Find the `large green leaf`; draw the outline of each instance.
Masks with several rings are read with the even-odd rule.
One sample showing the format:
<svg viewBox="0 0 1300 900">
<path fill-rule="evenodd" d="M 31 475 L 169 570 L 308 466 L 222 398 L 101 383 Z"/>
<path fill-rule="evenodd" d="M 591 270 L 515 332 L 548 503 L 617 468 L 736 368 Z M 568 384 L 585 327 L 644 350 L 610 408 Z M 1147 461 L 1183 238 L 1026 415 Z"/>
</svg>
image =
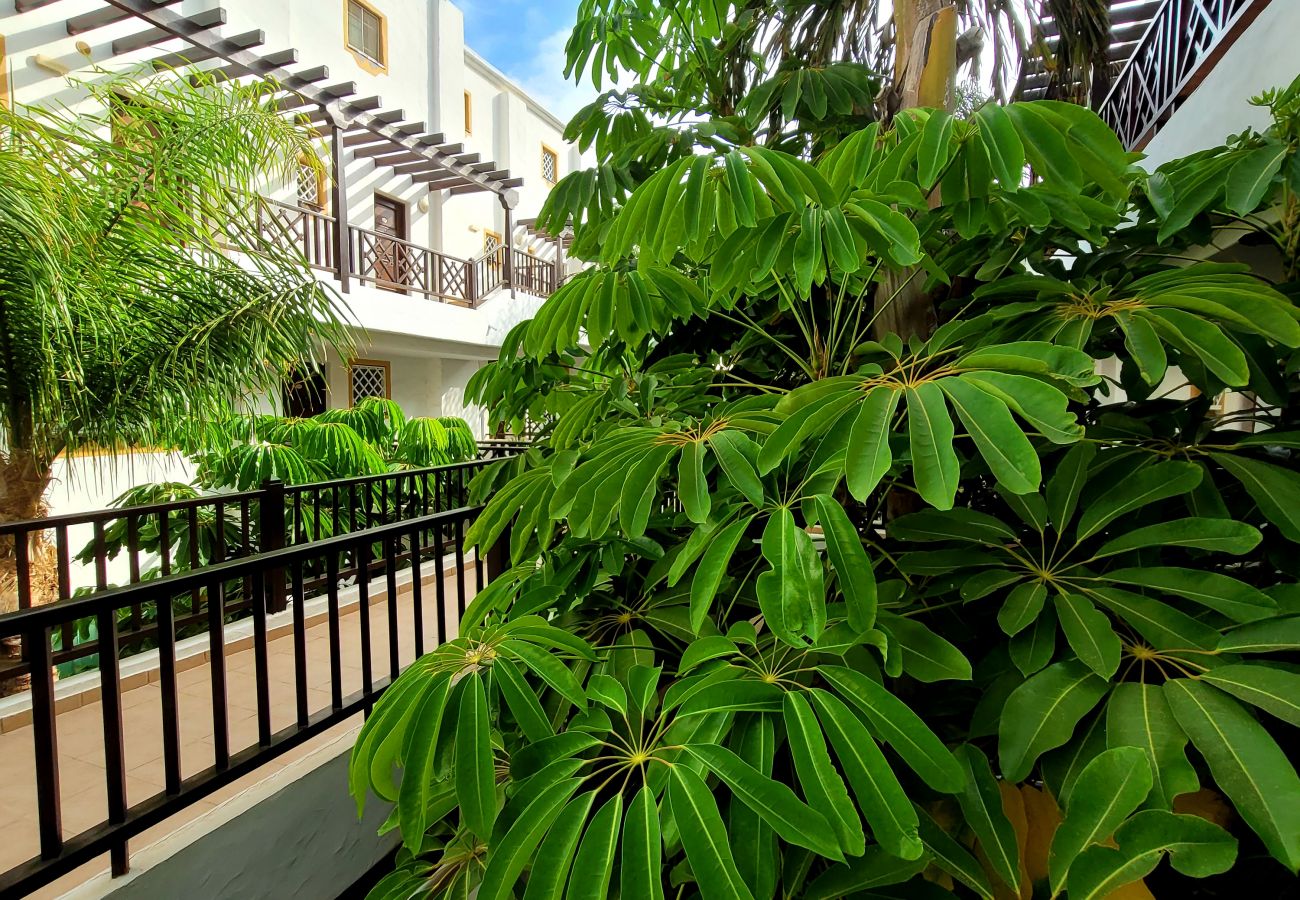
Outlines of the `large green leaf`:
<svg viewBox="0 0 1300 900">
<path fill-rule="evenodd" d="M 918 834 L 918 821 L 905 793 L 873 738 L 845 704 L 832 694 L 818 689 L 810 692 L 822 727 L 834 750 L 842 771 L 877 842 L 893 855 L 905 859 L 918 859 L 924 849 Z"/>
<path fill-rule="evenodd" d="M 1111 678 L 1118 669 L 1121 653 L 1121 642 L 1106 616 L 1097 610 L 1090 600 L 1078 594 L 1064 593 L 1057 595 L 1054 600 L 1058 620 L 1069 644 L 1081 661 L 1103 678 Z"/>
<path fill-rule="evenodd" d="M 846 483 L 851 494 L 858 500 L 865 500 L 888 472 L 893 462 L 889 441 L 892 420 L 902 393 L 889 388 L 880 387 L 870 391 L 862 403 L 851 427 L 845 465 Z"/>
<path fill-rule="evenodd" d="M 1140 682 L 1127 682 L 1115 686 L 1107 703 L 1105 722 L 1108 747 L 1139 747 L 1146 753 L 1152 776 L 1152 789 L 1148 803 L 1158 808 L 1171 809 L 1175 796 L 1196 791 L 1200 787 L 1196 771 L 1185 755 L 1187 737 L 1174 717 L 1164 693 L 1159 686 Z"/>
<path fill-rule="evenodd" d="M 1300 474 L 1278 466 L 1230 453 L 1212 453 L 1210 457 L 1239 481 L 1267 519 L 1272 523 L 1291 541 L 1300 543 Z"/>
<path fill-rule="evenodd" d="M 589 814 L 596 797 L 596 791 L 588 791 L 569 801 L 554 821 L 537 851 L 534 864 L 529 874 L 524 900 L 553 900 L 562 896 L 572 870 L 572 861 Z"/>
<path fill-rule="evenodd" d="M 704 900 L 753 900 L 753 895 L 741 878 L 727 841 L 725 827 L 713 796 L 698 774 L 681 765 L 671 768 L 668 786 L 668 799 L 675 822 L 681 834 L 681 842 Z"/>
<path fill-rule="evenodd" d="M 1080 719 L 1092 709 L 1107 691 L 1109 685 L 1084 664 L 1073 660 L 1051 665 L 1014 690 L 1006 701 L 999 727 L 999 761 L 1003 775 L 1014 783 L 1027 779 L 1039 756 L 1046 751 L 1060 746 L 1068 741 Z"/>
<path fill-rule="evenodd" d="M 1038 455 L 1013 418 L 1007 406 L 997 398 L 957 378 L 937 381 L 989 468 L 1002 486 L 1015 495 L 1036 491 L 1041 481 L 1041 470 Z"/>
<path fill-rule="evenodd" d="M 866 631 L 876 622 L 877 586 L 871 564 L 857 530 L 842 507 L 831 496 L 817 495 L 814 501 L 825 538 L 827 554 L 835 571 L 840 589 L 844 595 L 850 625 L 858 632 Z"/>
<path fill-rule="evenodd" d="M 1300 674 L 1290 670 L 1259 663 L 1242 663 L 1215 667 L 1201 675 L 1202 680 L 1293 725 L 1300 726 Z"/>
<path fill-rule="evenodd" d="M 573 862 L 573 870 L 580 877 L 570 878 L 564 900 L 606 900 L 612 874 L 623 816 L 623 800 L 621 794 L 615 794 L 590 820 L 584 833 Z"/>
<path fill-rule="evenodd" d="M 1082 540 L 1096 533 L 1117 518 L 1151 503 L 1188 492 L 1199 482 L 1202 476 L 1201 469 L 1193 463 L 1170 461 L 1138 469 L 1122 479 L 1110 489 L 1088 504 L 1080 515 L 1077 531 L 1078 538 Z"/>
<path fill-rule="evenodd" d="M 762 553 L 770 568 L 758 576 L 755 588 L 766 623 L 777 636 L 794 645 L 804 644 L 803 635 L 815 641 L 825 628 L 826 616 L 822 562 L 808 533 L 797 525 L 790 510 L 783 507 L 776 510 L 768 521 L 762 536 Z"/>
<path fill-rule="evenodd" d="M 967 823 L 978 839 L 994 873 L 1009 887 L 1018 887 L 1020 883 L 1020 852 L 1014 828 L 1005 813 L 1000 790 L 985 756 L 974 746 L 967 744 L 958 748 L 956 755 L 963 769 L 966 783 L 964 789 L 957 798 Z"/>
<path fill-rule="evenodd" d="M 914 480 L 919 494 L 926 502 L 939 509 L 950 509 L 954 503 L 960 466 L 952 444 L 955 431 L 941 390 L 935 382 L 927 382 L 905 391 Z"/>
<path fill-rule="evenodd" d="M 850 799 L 844 782 L 834 766 L 827 748 L 824 734 L 806 700 L 799 693 L 786 693 L 784 705 L 784 718 L 789 746 L 798 780 L 811 807 L 825 817 L 833 829 L 841 849 L 849 856 L 860 856 L 865 850 L 865 838 L 857 811 Z"/>
<path fill-rule="evenodd" d="M 1237 627 L 1223 634 L 1217 643 L 1217 648 L 1220 652 L 1233 653 L 1269 653 L 1300 649 L 1300 616 L 1290 616 L 1283 618 L 1269 619 Z"/>
<path fill-rule="evenodd" d="M 1218 786 L 1233 802 L 1242 817 L 1260 837 L 1274 857 L 1294 873 L 1300 868 L 1300 780 L 1290 760 L 1264 728 L 1234 700 L 1209 685 L 1190 679 L 1174 679 L 1165 683 L 1164 690 L 1174 715 L 1194 746 L 1207 762 Z"/>
<path fill-rule="evenodd" d="M 487 864 L 478 894 L 484 900 L 503 900 L 514 896 L 513 888 L 545 834 L 566 809 L 566 804 L 582 783 L 580 779 L 568 779 L 552 785 L 532 801 L 497 844 Z"/>
<path fill-rule="evenodd" d="M 950 751 L 913 711 L 876 681 L 857 671 L 839 666 L 823 665 L 820 670 L 822 675 L 837 688 L 841 697 L 860 709 L 866 715 L 872 729 L 903 758 L 906 763 L 934 790 L 955 794 L 965 786 L 965 775 Z"/>
<path fill-rule="evenodd" d="M 1075 784 L 1065 816 L 1052 839 L 1049 861 L 1051 887 L 1054 893 L 1059 892 L 1066 881 L 1068 871 L 1077 856 L 1089 846 L 1106 841 L 1120 824 L 1143 803 L 1152 787 L 1151 766 L 1143 750 L 1137 747 L 1114 747 L 1097 756 L 1084 768 Z"/>
<path fill-rule="evenodd" d="M 487 698 L 482 679 L 475 673 L 467 678 L 461 694 L 457 723 L 455 759 L 455 775 L 456 793 L 464 823 L 484 841 L 490 837 L 498 810 Z"/>
<path fill-rule="evenodd" d="M 692 630 L 698 633 L 709 613 L 712 604 L 735 550 L 752 520 L 751 516 L 732 523 L 722 530 L 709 544 L 701 558 L 691 585 L 690 602 L 690 621 Z"/>
<path fill-rule="evenodd" d="M 1154 869 L 1167 852 L 1174 869 L 1186 875 L 1201 878 L 1220 873 L 1230 868 L 1236 856 L 1236 840 L 1219 827 L 1197 816 L 1177 815 L 1159 810 L 1149 810 L 1138 814 L 1120 826 L 1115 835 L 1118 849 L 1094 845 L 1080 855 L 1071 870 L 1069 897 L 1073 900 L 1104 900 L 1121 888 L 1142 878 Z"/>
<path fill-rule="evenodd" d="M 685 750 L 728 786 L 734 797 L 754 811 L 784 840 L 833 859 L 843 859 L 835 832 L 824 815 L 800 801 L 788 786 L 765 775 L 726 748 L 711 744 L 690 744 Z"/>
<path fill-rule="evenodd" d="M 972 676 L 971 664 L 956 646 L 916 619 L 881 613 L 879 625 L 890 637 L 899 649 L 903 669 L 912 677 L 925 682 L 932 682 L 944 680 L 970 680 Z"/>
<path fill-rule="evenodd" d="M 643 786 L 629 805 L 624 824 L 620 862 L 620 897 L 626 900 L 664 900 L 662 871 L 662 845 L 660 821 L 654 793 L 648 786 Z"/>
</svg>

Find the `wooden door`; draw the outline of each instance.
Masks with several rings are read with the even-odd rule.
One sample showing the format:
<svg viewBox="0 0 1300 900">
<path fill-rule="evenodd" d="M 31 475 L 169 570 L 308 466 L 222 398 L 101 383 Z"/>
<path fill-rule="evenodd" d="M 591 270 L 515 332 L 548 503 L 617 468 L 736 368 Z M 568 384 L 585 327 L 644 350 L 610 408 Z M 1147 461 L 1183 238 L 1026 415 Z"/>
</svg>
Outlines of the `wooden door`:
<svg viewBox="0 0 1300 900">
<path fill-rule="evenodd" d="M 399 290 L 406 282 L 405 273 L 408 267 L 403 264 L 406 247 L 397 241 L 407 240 L 407 211 L 405 205 L 393 199 L 377 195 L 374 199 L 374 230 L 380 237 L 376 241 L 375 275 L 380 286 Z M 398 240 L 385 240 L 392 237 Z"/>
</svg>

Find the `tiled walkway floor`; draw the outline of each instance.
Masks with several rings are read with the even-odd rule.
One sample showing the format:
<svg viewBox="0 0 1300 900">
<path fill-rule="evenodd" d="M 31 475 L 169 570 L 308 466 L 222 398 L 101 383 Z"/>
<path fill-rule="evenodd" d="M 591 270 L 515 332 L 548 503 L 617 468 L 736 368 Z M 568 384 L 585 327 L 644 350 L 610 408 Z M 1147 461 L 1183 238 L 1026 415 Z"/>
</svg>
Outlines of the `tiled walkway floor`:
<svg viewBox="0 0 1300 900">
<path fill-rule="evenodd" d="M 92 702 L 57 715 L 57 736 L 64 836 L 71 837 L 107 819 L 101 703 Z M 35 775 L 31 727 L 23 727 L 0 734 L 0 872 L 29 859 L 39 852 L 36 822 Z M 156 682 L 127 691 L 123 696 L 128 803 L 137 803 L 164 790 L 161 695 Z M 178 673 L 182 778 L 214 765 L 213 724 L 209 666 L 206 662 Z M 254 655 L 252 648 L 227 653 L 227 694 L 231 753 L 257 743 Z M 287 753 L 132 840 L 132 848 L 145 847 L 325 743 L 356 723 L 347 721 Z M 269 664 L 272 732 L 291 725 L 296 719 L 293 636 L 289 633 L 270 641 Z M 330 706 L 330 665 L 327 621 L 322 621 L 306 629 L 309 709 L 313 713 Z M 341 616 L 341 658 L 344 696 L 361 689 L 361 642 L 358 609 L 355 605 Z M 385 678 L 389 671 L 388 603 L 380 590 L 369 605 L 374 678 Z M 411 593 L 399 592 L 399 662 L 406 666 L 414 657 L 414 631 Z M 106 855 L 30 896 L 51 899 L 109 867 Z M 425 650 L 437 644 L 436 592 L 432 577 L 423 591 Z M 447 628 L 454 637 L 457 620 L 456 573 L 446 575 Z M 467 597 L 474 594 L 475 577 L 472 562 L 465 573 Z"/>
</svg>

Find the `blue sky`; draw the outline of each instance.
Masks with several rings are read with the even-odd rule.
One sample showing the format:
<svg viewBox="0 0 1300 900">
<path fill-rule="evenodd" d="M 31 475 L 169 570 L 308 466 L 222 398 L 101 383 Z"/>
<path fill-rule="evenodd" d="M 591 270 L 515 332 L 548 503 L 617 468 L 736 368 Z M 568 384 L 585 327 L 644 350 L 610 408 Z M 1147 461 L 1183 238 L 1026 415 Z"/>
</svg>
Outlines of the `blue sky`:
<svg viewBox="0 0 1300 900">
<path fill-rule="evenodd" d="M 518 82 L 532 95 L 565 121 L 596 94 L 588 83 L 581 88 L 563 80 L 564 45 L 574 21 L 579 0 L 453 0 L 463 10 L 466 40 L 470 47 Z"/>
</svg>

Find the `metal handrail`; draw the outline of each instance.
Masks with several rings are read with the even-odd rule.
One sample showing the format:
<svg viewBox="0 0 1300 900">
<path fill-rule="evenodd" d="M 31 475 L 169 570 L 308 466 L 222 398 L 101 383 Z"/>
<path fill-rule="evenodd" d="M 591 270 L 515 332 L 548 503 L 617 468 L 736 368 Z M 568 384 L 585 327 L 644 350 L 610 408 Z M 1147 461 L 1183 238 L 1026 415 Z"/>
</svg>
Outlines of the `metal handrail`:
<svg viewBox="0 0 1300 900">
<path fill-rule="evenodd" d="M 129 867 L 128 840 L 303 742 L 371 706 L 405 667 L 399 639 L 407 625 L 399 620 L 397 572 L 399 562 L 409 565 L 415 659 L 425 652 L 423 563 L 435 565 L 435 641 L 446 641 L 448 588 L 441 568 L 447 550 L 455 551 L 455 609 L 463 616 L 469 593 L 463 532 L 482 507 L 462 507 L 227 562 L 0 616 L 0 639 L 18 637 L 31 667 L 31 723 L 35 761 L 36 830 L 40 840 L 40 855 L 0 874 L 0 896 L 24 895 L 105 853 L 111 854 L 113 876 L 125 874 Z M 99 701 L 103 707 L 104 775 L 108 800 L 106 819 L 65 841 L 63 833 L 51 634 L 69 621 L 93 617 L 98 624 Z M 158 669 L 162 716 L 164 790 L 132 805 L 127 794 L 124 711 L 117 617 L 119 611 L 154 602 L 160 615 Z M 177 595 L 204 589 L 209 593 L 207 632 L 213 724 L 212 765 L 187 778 L 181 777 L 180 703 L 175 631 L 169 601 Z M 225 640 L 225 590 L 231 584 L 251 584 L 257 744 L 243 748 L 231 748 Z M 341 569 L 346 558 L 366 559 L 378 544 L 387 601 L 387 674 L 377 674 L 369 637 L 371 569 L 364 565 L 357 570 L 357 612 L 361 626 L 361 690 L 344 696 L 340 617 Z M 273 583 L 284 577 L 291 583 L 296 722 L 285 729 L 272 731 L 268 620 Z M 322 586 L 328 601 L 330 703 L 312 710 L 307 681 L 306 570 L 323 564 L 327 574 Z M 475 591 L 501 566 L 476 556 L 472 563 Z"/>
</svg>

